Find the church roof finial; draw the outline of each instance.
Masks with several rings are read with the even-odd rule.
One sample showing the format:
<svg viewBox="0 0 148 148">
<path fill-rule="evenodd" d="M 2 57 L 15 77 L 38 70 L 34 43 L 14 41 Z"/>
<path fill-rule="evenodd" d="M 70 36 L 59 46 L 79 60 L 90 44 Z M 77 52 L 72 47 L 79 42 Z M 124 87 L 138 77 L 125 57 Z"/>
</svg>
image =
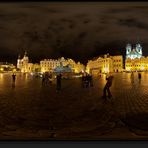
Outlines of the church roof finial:
<svg viewBox="0 0 148 148">
<path fill-rule="evenodd" d="M 18 59 L 21 59 L 20 53 L 18 56 Z"/>
<path fill-rule="evenodd" d="M 27 56 L 27 51 L 25 49 L 25 53 L 24 56 Z"/>
</svg>

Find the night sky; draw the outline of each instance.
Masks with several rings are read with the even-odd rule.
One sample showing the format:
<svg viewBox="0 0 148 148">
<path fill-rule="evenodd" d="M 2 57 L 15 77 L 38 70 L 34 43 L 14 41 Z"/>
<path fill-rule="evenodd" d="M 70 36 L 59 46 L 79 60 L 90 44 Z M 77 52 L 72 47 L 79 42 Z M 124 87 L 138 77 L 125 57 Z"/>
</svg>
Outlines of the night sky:
<svg viewBox="0 0 148 148">
<path fill-rule="evenodd" d="M 47 58 L 57 58 L 63 56 L 67 58 L 71 58 L 77 61 L 79 61 L 85 64 L 88 60 L 101 54 L 107 53 L 107 52 L 113 55 L 120 54 L 125 55 L 125 47 L 127 43 L 131 43 L 134 45 L 139 41 L 143 47 L 143 53 L 146 57 L 148 54 L 148 3 L 126 3 L 108 2 L 104 3 L 98 2 L 91 3 L 85 2 L 73 3 L 61 2 L 37 2 L 39 3 L 31 2 L 26 2 L 22 3 L 16 2 L 18 3 L 0 3 L 0 57 L 1 61 L 6 61 L 15 63 L 19 52 L 22 56 L 26 49 L 30 58 L 31 62 L 38 62 L 42 59 Z"/>
</svg>

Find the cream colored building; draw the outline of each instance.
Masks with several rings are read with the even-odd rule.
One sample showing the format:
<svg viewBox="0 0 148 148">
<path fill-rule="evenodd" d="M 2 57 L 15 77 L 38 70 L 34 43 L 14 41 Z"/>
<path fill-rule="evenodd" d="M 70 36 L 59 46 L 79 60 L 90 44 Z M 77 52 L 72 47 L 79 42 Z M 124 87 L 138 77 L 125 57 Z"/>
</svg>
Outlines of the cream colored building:
<svg viewBox="0 0 148 148">
<path fill-rule="evenodd" d="M 114 72 L 122 72 L 123 70 L 123 57 L 120 55 L 116 56 L 112 56 L 113 62 L 113 66 Z"/>
<path fill-rule="evenodd" d="M 88 73 L 92 73 L 94 75 L 101 73 L 117 72 L 122 72 L 123 70 L 123 57 L 121 55 L 115 56 L 111 56 L 108 54 L 103 55 L 105 56 L 101 56 L 88 61 L 87 65 L 86 70 Z"/>
<path fill-rule="evenodd" d="M 53 69 L 57 67 L 58 66 L 60 66 L 60 62 L 58 60 L 52 59 L 45 59 L 41 61 L 40 62 L 41 72 L 53 72 Z"/>
<path fill-rule="evenodd" d="M 75 73 L 80 73 L 85 71 L 85 66 L 79 62 L 77 63 L 75 63 L 74 70 Z"/>
<path fill-rule="evenodd" d="M 66 59 L 63 57 L 62 57 L 58 59 L 45 59 L 41 61 L 40 62 L 41 72 L 53 72 L 53 71 L 56 67 L 61 65 L 65 66 L 70 65 L 71 68 L 73 72 L 78 73 L 82 72 L 83 70 L 84 72 L 85 66 L 79 62 L 77 64 L 74 60 L 70 59 Z"/>
<path fill-rule="evenodd" d="M 134 58 L 136 59 L 127 58 L 125 62 L 125 70 L 128 71 L 147 71 L 148 69 L 148 57 L 143 57 L 139 58 Z"/>
<path fill-rule="evenodd" d="M 38 64 L 34 64 L 29 62 L 29 56 L 28 58 L 27 53 L 26 51 L 22 59 L 21 60 L 20 56 L 18 57 L 17 64 L 17 68 L 20 69 L 21 72 L 25 73 L 39 71 L 40 69 L 40 65 Z"/>
<path fill-rule="evenodd" d="M 17 61 L 17 68 L 21 70 L 19 71 L 26 73 L 27 72 L 31 72 L 32 70 L 33 64 L 31 63 L 29 63 L 29 57 L 27 56 L 27 52 L 25 52 L 24 56 L 21 60 L 20 55 Z"/>
</svg>

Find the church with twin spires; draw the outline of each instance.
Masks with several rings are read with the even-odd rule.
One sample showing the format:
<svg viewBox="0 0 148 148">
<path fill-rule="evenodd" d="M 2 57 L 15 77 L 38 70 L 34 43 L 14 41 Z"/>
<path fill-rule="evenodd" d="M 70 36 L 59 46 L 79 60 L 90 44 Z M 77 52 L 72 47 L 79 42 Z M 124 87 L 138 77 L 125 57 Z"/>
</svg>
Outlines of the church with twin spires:
<svg viewBox="0 0 148 148">
<path fill-rule="evenodd" d="M 145 57 L 141 54 L 143 54 L 142 50 L 142 46 L 138 43 L 133 49 L 131 45 L 132 44 L 127 44 L 126 47 L 126 55 L 125 66 L 125 70 L 128 71 L 148 71 L 148 57 Z"/>
<path fill-rule="evenodd" d="M 131 44 L 127 44 L 126 49 L 126 59 L 129 58 L 131 59 L 140 58 L 142 57 L 142 47 L 139 43 L 137 44 L 136 45 L 133 49 Z"/>
</svg>

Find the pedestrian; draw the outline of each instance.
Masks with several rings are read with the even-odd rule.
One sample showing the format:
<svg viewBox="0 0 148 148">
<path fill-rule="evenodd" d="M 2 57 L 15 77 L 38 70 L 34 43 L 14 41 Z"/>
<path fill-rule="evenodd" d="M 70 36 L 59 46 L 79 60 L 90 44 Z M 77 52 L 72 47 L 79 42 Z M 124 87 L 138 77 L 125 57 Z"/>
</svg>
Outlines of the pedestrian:
<svg viewBox="0 0 148 148">
<path fill-rule="evenodd" d="M 138 75 L 139 83 L 141 82 L 141 73 L 139 71 Z"/>
<path fill-rule="evenodd" d="M 49 83 L 52 83 L 52 73 L 49 73 Z"/>
<path fill-rule="evenodd" d="M 134 83 L 134 73 L 132 71 L 131 76 L 131 83 Z"/>
<path fill-rule="evenodd" d="M 56 78 L 57 80 L 57 87 L 56 88 L 57 92 L 61 91 L 61 82 L 62 74 L 60 74 L 62 73 L 58 74 Z"/>
<path fill-rule="evenodd" d="M 83 74 L 82 77 L 82 86 L 84 89 L 85 85 L 85 74 Z"/>
<path fill-rule="evenodd" d="M 15 86 L 16 74 L 13 73 L 12 76 L 12 87 L 16 87 Z"/>
<path fill-rule="evenodd" d="M 89 81 L 89 86 L 92 87 L 93 87 L 93 82 L 92 75 L 90 74 L 88 75 Z"/>
<path fill-rule="evenodd" d="M 12 77 L 13 82 L 15 82 L 16 78 L 16 76 L 13 72 Z"/>
<path fill-rule="evenodd" d="M 89 76 L 88 72 L 87 74 L 86 72 L 85 81 L 85 87 L 88 88 L 90 83 Z"/>
<path fill-rule="evenodd" d="M 49 76 L 48 72 L 45 72 L 45 78 L 44 82 L 45 80 L 45 85 L 47 85 L 49 81 Z"/>
<path fill-rule="evenodd" d="M 106 100 L 107 94 L 108 92 L 108 98 L 111 98 L 112 96 L 111 91 L 110 93 L 110 88 L 112 84 L 113 78 L 115 78 L 111 75 L 107 77 L 106 78 L 107 82 L 103 90 L 103 98 L 105 98 Z"/>
<path fill-rule="evenodd" d="M 45 74 L 43 72 L 42 79 L 42 85 L 46 84 L 45 83 Z"/>
</svg>

